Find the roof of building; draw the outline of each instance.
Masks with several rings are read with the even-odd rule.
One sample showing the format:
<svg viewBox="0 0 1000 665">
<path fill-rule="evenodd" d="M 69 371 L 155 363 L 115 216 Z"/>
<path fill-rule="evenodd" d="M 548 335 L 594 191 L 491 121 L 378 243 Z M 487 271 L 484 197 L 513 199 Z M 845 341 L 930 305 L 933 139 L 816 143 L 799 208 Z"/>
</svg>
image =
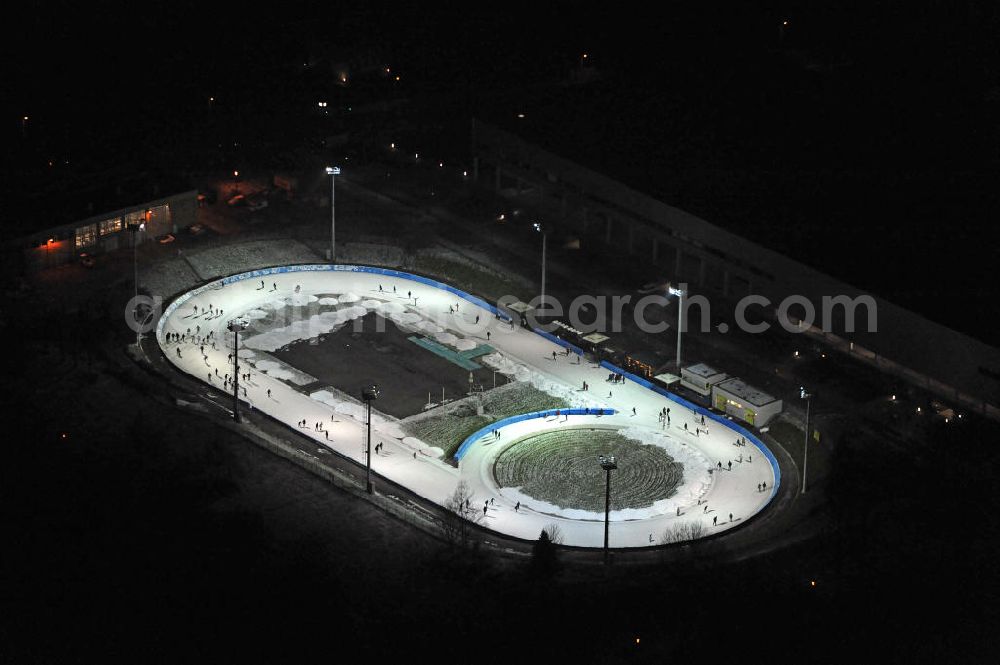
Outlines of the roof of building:
<svg viewBox="0 0 1000 665">
<path fill-rule="evenodd" d="M 754 406 L 760 407 L 780 400 L 754 387 L 749 385 L 737 378 L 732 378 L 715 385 L 715 389 L 722 390 Z"/>
<path fill-rule="evenodd" d="M 185 179 L 174 176 L 142 172 L 125 174 L 111 172 L 95 177 L 91 175 L 74 178 L 57 179 L 30 192 L 22 194 L 20 203 L 24 207 L 17 216 L 17 229 L 6 229 L 13 236 L 18 237 L 69 224 L 108 212 L 113 212 L 191 190 L 191 185 Z"/>
<path fill-rule="evenodd" d="M 718 376 L 725 376 L 725 374 L 703 363 L 689 366 L 683 368 L 683 371 L 700 377 L 706 379 Z"/>
</svg>

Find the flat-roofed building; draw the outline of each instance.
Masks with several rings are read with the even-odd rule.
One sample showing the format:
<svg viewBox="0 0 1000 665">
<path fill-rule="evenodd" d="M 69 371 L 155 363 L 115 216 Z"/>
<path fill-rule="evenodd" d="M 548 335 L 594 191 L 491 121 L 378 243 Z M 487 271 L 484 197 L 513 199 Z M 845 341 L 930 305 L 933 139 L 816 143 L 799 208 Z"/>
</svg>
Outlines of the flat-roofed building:
<svg viewBox="0 0 1000 665">
<path fill-rule="evenodd" d="M 713 405 L 716 409 L 750 424 L 756 427 L 761 427 L 782 411 L 782 401 L 749 385 L 737 378 L 731 378 L 714 385 L 712 389 Z"/>
<path fill-rule="evenodd" d="M 727 379 L 728 375 L 702 363 L 686 367 L 681 369 L 681 385 L 699 394 L 707 397 L 711 395 L 713 386 Z"/>
</svg>

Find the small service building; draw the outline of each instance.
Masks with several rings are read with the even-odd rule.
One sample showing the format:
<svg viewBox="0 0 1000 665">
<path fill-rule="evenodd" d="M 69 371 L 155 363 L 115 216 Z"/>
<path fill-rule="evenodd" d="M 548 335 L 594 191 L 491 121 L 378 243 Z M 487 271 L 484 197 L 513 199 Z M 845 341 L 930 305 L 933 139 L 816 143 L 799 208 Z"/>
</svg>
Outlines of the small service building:
<svg viewBox="0 0 1000 665">
<path fill-rule="evenodd" d="M 686 367 L 681 369 L 681 385 L 699 394 L 707 397 L 711 395 L 713 386 L 727 379 L 728 375 L 713 368 L 703 363 Z"/>
<path fill-rule="evenodd" d="M 747 384 L 735 377 L 716 384 L 712 387 L 712 398 L 713 406 L 718 410 L 746 422 L 755 427 L 763 426 L 771 419 L 782 411 L 782 401 Z"/>
</svg>

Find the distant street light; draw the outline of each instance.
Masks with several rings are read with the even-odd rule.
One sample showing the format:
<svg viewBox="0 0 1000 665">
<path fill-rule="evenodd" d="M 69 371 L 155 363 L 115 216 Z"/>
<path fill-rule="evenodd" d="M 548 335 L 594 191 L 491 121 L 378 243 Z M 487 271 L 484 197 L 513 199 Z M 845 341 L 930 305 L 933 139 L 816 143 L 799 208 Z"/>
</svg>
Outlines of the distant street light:
<svg viewBox="0 0 1000 665">
<path fill-rule="evenodd" d="M 234 373 L 233 390 L 234 405 L 233 409 L 234 419 L 235 423 L 240 423 L 241 419 L 239 413 L 239 397 L 238 399 L 240 369 L 238 362 L 238 353 L 239 349 L 238 336 L 240 332 L 245 330 L 248 326 L 248 321 L 241 319 L 234 319 L 227 324 L 227 328 L 233 333 L 234 337 L 233 368 Z"/>
<path fill-rule="evenodd" d="M 669 287 L 668 290 L 671 295 L 675 295 L 679 297 L 678 313 L 676 363 L 678 374 L 680 374 L 681 366 L 681 337 L 683 322 L 683 300 L 685 295 L 685 291 L 677 288 Z"/>
<path fill-rule="evenodd" d="M 362 390 L 362 398 L 365 403 L 366 407 L 367 437 L 366 452 L 366 489 L 367 493 L 372 494 L 371 472 L 371 402 L 379 397 L 380 389 L 375 383 Z"/>
<path fill-rule="evenodd" d="M 546 258 L 547 236 L 547 232 L 541 224 L 537 222 L 533 224 L 534 231 L 542 233 L 543 242 L 542 243 L 542 260 L 541 283 L 540 305 L 544 308 L 545 298 L 546 272 Z"/>
<path fill-rule="evenodd" d="M 137 247 L 139 239 L 138 233 L 145 230 L 145 225 L 142 221 L 138 223 L 131 223 L 126 225 L 132 236 L 134 267 L 134 298 L 133 320 L 139 325 L 137 307 L 138 309 L 138 279 L 137 256 Z M 136 325 L 136 346 L 140 344 L 141 337 L 140 326 Z M 125 219 L 127 220 L 128 216 L 126 210 Z"/>
<path fill-rule="evenodd" d="M 599 455 L 598 459 L 602 468 L 606 473 L 605 521 L 604 538 L 604 546 L 605 562 L 607 562 L 609 553 L 609 521 L 610 499 L 610 477 L 611 471 L 617 469 L 617 464 L 614 456 Z"/>
<path fill-rule="evenodd" d="M 814 395 L 806 391 L 804 387 L 800 387 L 800 398 L 806 400 L 806 418 L 804 444 L 803 472 L 802 485 L 802 494 L 805 494 L 807 490 L 807 473 L 808 451 L 808 445 L 810 429 L 810 411 L 811 399 Z"/>
<path fill-rule="evenodd" d="M 327 175 L 331 176 L 331 243 L 330 260 L 331 264 L 335 264 L 335 181 L 335 177 L 341 173 L 340 167 L 331 167 L 329 166 L 325 168 Z"/>
</svg>

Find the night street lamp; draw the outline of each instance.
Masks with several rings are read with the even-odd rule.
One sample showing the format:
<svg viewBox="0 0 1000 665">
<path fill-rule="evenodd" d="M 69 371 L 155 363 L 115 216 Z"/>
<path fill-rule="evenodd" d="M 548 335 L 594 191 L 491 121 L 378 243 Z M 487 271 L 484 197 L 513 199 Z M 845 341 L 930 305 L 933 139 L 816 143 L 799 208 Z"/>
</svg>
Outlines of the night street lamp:
<svg viewBox="0 0 1000 665">
<path fill-rule="evenodd" d="M 542 245 L 542 260 L 540 304 L 544 308 L 545 299 L 546 265 L 547 232 L 541 223 L 535 222 L 533 225 L 534 230 L 541 233 L 543 238 Z"/>
<path fill-rule="evenodd" d="M 671 295 L 675 295 L 679 297 L 678 312 L 676 362 L 678 375 L 681 369 L 681 337 L 683 321 L 683 301 L 686 294 L 684 290 L 668 286 L 668 290 Z"/>
<path fill-rule="evenodd" d="M 362 389 L 362 398 L 365 403 L 366 407 L 367 437 L 366 448 L 366 489 L 367 493 L 372 494 L 371 469 L 371 402 L 379 397 L 380 389 L 375 383 Z"/>
<path fill-rule="evenodd" d="M 235 319 L 230 321 L 227 325 L 228 330 L 233 333 L 234 337 L 233 368 L 234 374 L 233 388 L 234 405 L 233 409 L 234 419 L 235 423 L 240 423 L 238 391 L 239 391 L 239 382 L 240 370 L 238 362 L 238 354 L 239 348 L 238 335 L 248 327 L 248 321 L 241 319 Z"/>
<path fill-rule="evenodd" d="M 800 398 L 806 400 L 806 420 L 805 427 L 804 448 L 803 467 L 802 488 L 801 493 L 805 494 L 807 490 L 807 472 L 808 450 L 808 444 L 810 428 L 810 410 L 811 400 L 814 394 L 806 391 L 804 387 L 800 387 Z"/>
<path fill-rule="evenodd" d="M 610 499 L 610 483 L 611 471 L 617 469 L 617 464 L 614 456 L 599 455 L 598 459 L 602 468 L 606 473 L 605 519 L 604 540 L 604 545 L 605 563 L 608 559 L 609 549 L 609 521 Z"/>
<path fill-rule="evenodd" d="M 335 263 L 335 177 L 340 175 L 341 171 L 340 167 L 335 167 L 327 166 L 325 170 L 327 175 L 331 176 L 331 243 L 330 260 L 331 264 Z"/>
<path fill-rule="evenodd" d="M 138 233 L 145 230 L 145 225 L 142 221 L 138 223 L 129 223 L 127 227 L 132 236 L 134 272 L 134 280 L 133 320 L 139 325 L 137 307 L 138 309 L 138 280 L 137 257 L 137 247 L 139 239 Z M 139 345 L 141 338 L 140 326 L 136 325 L 136 345 Z M 125 217 L 127 221 L 128 216 L 126 213 Z"/>
</svg>

